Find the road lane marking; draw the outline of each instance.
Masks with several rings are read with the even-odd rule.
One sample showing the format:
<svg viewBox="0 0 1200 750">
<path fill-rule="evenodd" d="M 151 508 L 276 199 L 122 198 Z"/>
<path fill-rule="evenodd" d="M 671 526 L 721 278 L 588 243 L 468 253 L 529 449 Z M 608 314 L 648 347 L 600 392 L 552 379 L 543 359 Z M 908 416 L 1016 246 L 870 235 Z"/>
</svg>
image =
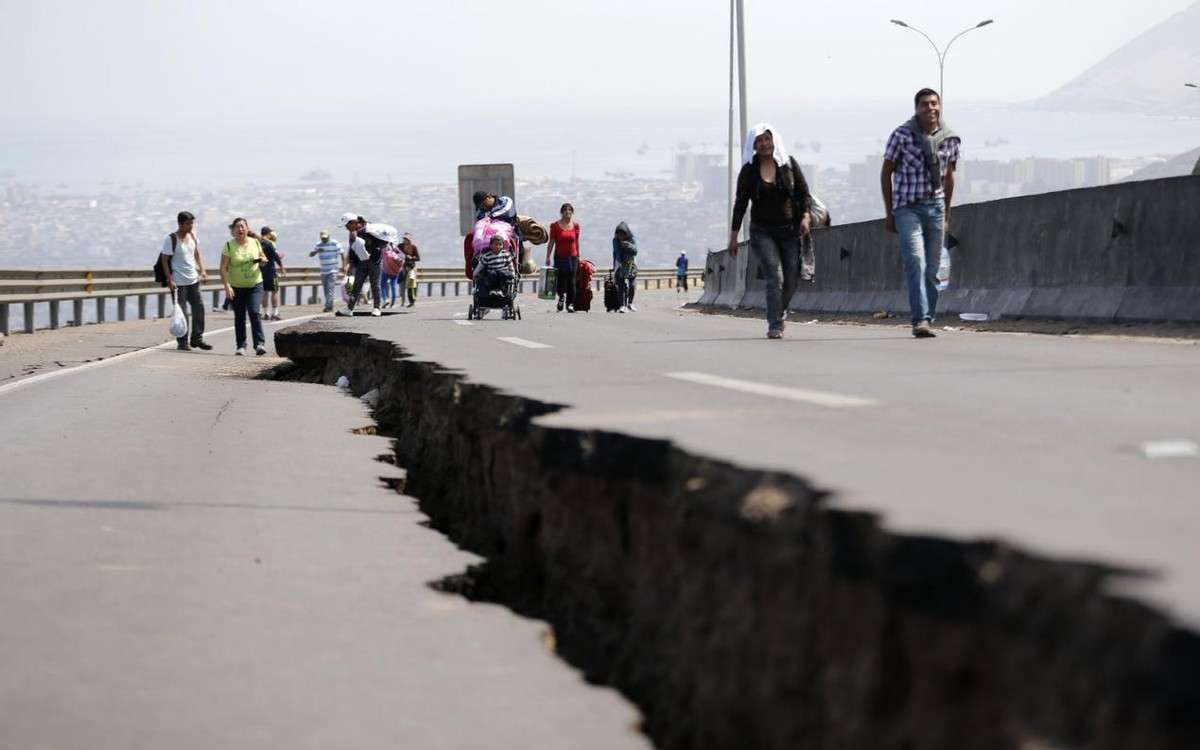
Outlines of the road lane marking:
<svg viewBox="0 0 1200 750">
<path fill-rule="evenodd" d="M 698 372 L 663 373 L 667 377 L 693 383 L 723 388 L 758 395 L 833 408 L 854 408 L 880 405 L 877 400 L 828 392 L 800 389 L 725 377 Z"/>
<path fill-rule="evenodd" d="M 177 341 L 171 340 L 158 345 L 119 354 L 100 360 L 86 363 L 73 367 L 40 374 L 8 384 L 0 386 L 0 397 L 25 386 L 64 376 L 102 367 L 144 356 L 156 350 L 171 349 L 177 345 Z M 320 316 L 320 314 L 313 314 L 276 321 L 263 321 L 264 327 L 279 326 L 288 323 L 304 322 Z M 206 337 L 230 332 L 234 330 L 233 326 L 204 332 Z"/>
<path fill-rule="evenodd" d="M 517 337 L 496 337 L 501 341 L 519 346 L 532 349 L 543 349 L 554 348 L 550 345 L 541 343 Z"/>
<path fill-rule="evenodd" d="M 1177 458 L 1189 458 L 1200 457 L 1200 445 L 1193 441 L 1184 439 L 1172 439 L 1142 443 L 1141 450 L 1145 458 L 1152 459 Z"/>
<path fill-rule="evenodd" d="M 453 322 L 458 325 L 463 326 L 473 326 L 474 324 L 473 322 L 464 320 L 454 320 Z"/>
</svg>

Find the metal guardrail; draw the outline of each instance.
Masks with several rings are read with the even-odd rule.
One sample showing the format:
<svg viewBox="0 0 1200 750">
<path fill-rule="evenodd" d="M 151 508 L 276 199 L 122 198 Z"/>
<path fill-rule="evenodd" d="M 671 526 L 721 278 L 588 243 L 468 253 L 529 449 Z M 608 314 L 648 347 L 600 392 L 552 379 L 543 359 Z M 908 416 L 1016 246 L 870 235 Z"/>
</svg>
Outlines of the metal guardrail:
<svg viewBox="0 0 1200 750">
<path fill-rule="evenodd" d="M 22 330 L 31 334 L 37 329 L 35 313 L 38 305 L 48 306 L 48 327 L 55 330 L 65 325 L 77 326 L 84 324 L 84 305 L 90 302 L 95 305 L 95 322 L 105 322 L 109 300 L 116 300 L 117 320 L 124 321 L 130 317 L 129 299 L 136 300 L 137 319 L 147 319 L 150 299 L 156 300 L 156 318 L 166 318 L 170 291 L 156 283 L 151 270 L 112 269 L 0 269 L 0 333 L 11 334 L 10 307 L 21 304 L 23 313 Z M 319 267 L 301 267 L 287 269 L 287 275 L 279 278 L 281 306 L 287 304 L 290 295 L 295 305 L 319 304 L 322 291 Z M 455 296 L 471 292 L 472 286 L 460 267 L 432 267 L 418 266 L 418 290 L 424 287 L 424 297 Z M 673 268 L 659 269 L 639 269 L 638 277 L 644 289 L 674 288 L 676 275 Z M 200 291 L 211 294 L 213 308 L 219 307 L 224 290 L 217 273 L 210 270 L 208 283 L 202 284 Z M 521 281 L 521 292 L 538 293 L 539 280 L 536 274 L 525 276 Z M 689 285 L 703 286 L 703 269 L 688 273 Z M 603 274 L 598 270 L 593 280 L 597 292 L 603 287 Z M 63 302 L 71 305 L 71 317 L 66 321 L 62 314 Z"/>
</svg>

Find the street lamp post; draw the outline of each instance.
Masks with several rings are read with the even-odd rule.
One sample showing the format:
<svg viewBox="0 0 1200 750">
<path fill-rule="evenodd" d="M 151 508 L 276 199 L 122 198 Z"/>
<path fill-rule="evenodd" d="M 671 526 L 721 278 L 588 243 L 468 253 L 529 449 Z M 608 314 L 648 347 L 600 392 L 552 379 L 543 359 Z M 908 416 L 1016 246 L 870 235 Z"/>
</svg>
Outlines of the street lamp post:
<svg viewBox="0 0 1200 750">
<path fill-rule="evenodd" d="M 944 113 L 944 70 L 946 57 L 951 46 L 957 39 L 969 32 L 994 23 L 993 19 L 987 19 L 958 33 L 948 42 L 944 48 L 939 49 L 936 43 L 922 30 L 901 20 L 891 19 L 892 24 L 915 31 L 925 38 L 933 47 L 938 57 L 939 65 L 939 97 L 942 103 L 942 109 Z"/>
</svg>

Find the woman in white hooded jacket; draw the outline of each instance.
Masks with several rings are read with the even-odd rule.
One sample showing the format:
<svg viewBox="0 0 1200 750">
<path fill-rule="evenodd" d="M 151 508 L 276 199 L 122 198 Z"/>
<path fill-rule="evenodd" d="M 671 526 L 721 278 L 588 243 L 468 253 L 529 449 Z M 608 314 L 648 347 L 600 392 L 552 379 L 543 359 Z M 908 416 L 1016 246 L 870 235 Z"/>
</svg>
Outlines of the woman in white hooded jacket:
<svg viewBox="0 0 1200 750">
<path fill-rule="evenodd" d="M 783 337 L 787 307 L 796 289 L 800 261 L 799 238 L 809 233 L 811 198 L 806 181 L 798 164 L 786 155 L 779 132 L 767 123 L 760 123 L 748 132 L 743 154 L 743 165 L 739 173 L 729 241 L 730 255 L 736 258 L 738 251 L 737 236 L 748 206 L 750 210 L 750 250 L 765 270 L 768 338 L 778 339 Z"/>
</svg>

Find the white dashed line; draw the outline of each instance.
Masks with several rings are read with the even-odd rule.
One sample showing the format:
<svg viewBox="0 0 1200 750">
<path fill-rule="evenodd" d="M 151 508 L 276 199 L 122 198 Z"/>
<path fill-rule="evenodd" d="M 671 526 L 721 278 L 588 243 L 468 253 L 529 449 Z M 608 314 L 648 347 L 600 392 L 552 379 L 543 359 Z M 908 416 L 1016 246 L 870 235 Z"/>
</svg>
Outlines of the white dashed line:
<svg viewBox="0 0 1200 750">
<path fill-rule="evenodd" d="M 541 343 L 517 337 L 498 337 L 498 340 L 519 346 L 531 349 L 543 349 L 554 348 L 550 345 Z"/>
<path fill-rule="evenodd" d="M 880 405 L 877 400 L 828 392 L 799 389 L 725 377 L 697 372 L 677 372 L 665 373 L 666 377 L 698 384 L 719 387 L 752 394 L 834 408 L 854 408 Z"/>
<path fill-rule="evenodd" d="M 1190 440 L 1180 439 L 1173 439 L 1148 442 L 1141 444 L 1141 450 L 1144 456 L 1149 459 L 1182 458 L 1191 458 L 1200 457 L 1200 445 Z"/>
<path fill-rule="evenodd" d="M 465 320 L 454 320 L 453 322 L 458 325 L 463 326 L 473 326 L 474 324 L 473 322 Z"/>
</svg>

